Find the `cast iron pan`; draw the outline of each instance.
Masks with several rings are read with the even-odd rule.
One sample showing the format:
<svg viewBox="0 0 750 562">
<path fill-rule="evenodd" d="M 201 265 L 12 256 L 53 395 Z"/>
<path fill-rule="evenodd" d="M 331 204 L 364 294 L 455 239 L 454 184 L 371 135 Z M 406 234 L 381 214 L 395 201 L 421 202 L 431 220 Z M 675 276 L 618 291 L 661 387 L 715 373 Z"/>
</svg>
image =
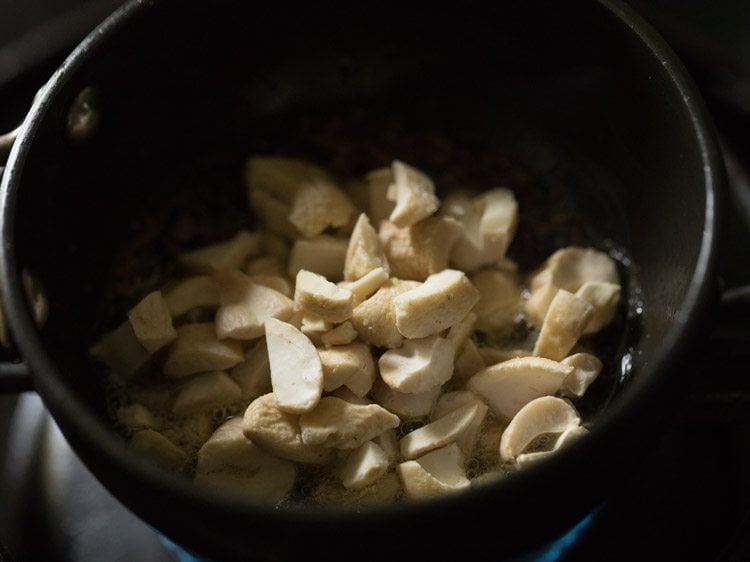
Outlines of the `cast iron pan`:
<svg viewBox="0 0 750 562">
<path fill-rule="evenodd" d="M 33 383 L 76 452 L 116 498 L 174 541 L 210 558 L 289 559 L 318 552 L 329 558 L 436 557 L 447 550 L 499 558 L 524 552 L 564 531 L 602 502 L 640 460 L 681 390 L 682 367 L 711 322 L 719 190 L 724 172 L 702 104 L 679 61 L 651 29 L 619 1 L 496 3 L 493 7 L 463 11 L 400 6 L 396 12 L 374 3 L 327 11 L 315 5 L 171 2 L 131 1 L 85 40 L 41 91 L 13 149 L 2 182 L 2 240 L 0 276 L 8 319 L 19 349 L 33 373 Z M 607 340 L 612 354 L 588 412 L 592 434 L 554 457 L 497 483 L 437 501 L 380 507 L 357 512 L 304 508 L 280 510 L 222 499 L 154 467 L 127 447 L 108 422 L 100 375 L 88 359 L 87 348 L 115 316 L 104 304 L 116 283 L 128 284 L 127 271 L 158 275 L 168 257 L 185 245 L 172 227 L 187 213 L 207 226 L 194 241 L 217 240 L 248 221 L 242 177 L 244 158 L 257 152 L 308 157 L 344 175 L 360 173 L 398 157 L 436 175 L 438 186 L 507 184 L 518 191 L 522 215 L 540 199 L 557 213 L 533 213 L 526 220 L 543 229 L 558 217 L 567 228 L 519 238 L 510 252 L 525 266 L 538 261 L 549 245 L 585 241 L 622 251 L 627 293 L 622 320 Z M 48 294 L 50 316 L 43 330 L 36 330 L 19 287 L 21 266 L 35 272 Z M 83 90 L 98 117 L 94 127 L 72 135 L 69 118 Z"/>
</svg>

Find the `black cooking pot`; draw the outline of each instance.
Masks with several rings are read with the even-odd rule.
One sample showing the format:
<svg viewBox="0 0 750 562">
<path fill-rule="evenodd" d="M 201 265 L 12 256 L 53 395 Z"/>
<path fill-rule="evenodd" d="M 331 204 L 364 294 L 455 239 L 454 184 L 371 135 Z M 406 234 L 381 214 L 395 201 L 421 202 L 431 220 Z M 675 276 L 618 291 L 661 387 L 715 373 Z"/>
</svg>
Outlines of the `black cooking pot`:
<svg viewBox="0 0 750 562">
<path fill-rule="evenodd" d="M 75 451 L 106 487 L 130 509 L 174 541 L 199 554 L 217 558 L 287 559 L 319 552 L 329 558 L 435 557 L 447 551 L 498 558 L 525 552 L 564 531 L 601 503 L 638 463 L 681 386 L 681 364 L 705 332 L 712 308 L 719 190 L 723 181 L 722 162 L 700 99 L 679 61 L 653 30 L 618 0 L 495 3 L 489 8 L 388 7 L 369 2 L 326 11 L 317 4 L 194 3 L 142 0 L 127 3 L 83 42 L 44 87 L 21 129 L 2 178 L 0 278 L 8 322 L 38 391 Z M 548 205 L 580 218 L 588 238 L 626 251 L 630 320 L 622 323 L 599 397 L 607 407 L 591 409 L 591 434 L 552 458 L 499 481 L 445 499 L 353 511 L 305 508 L 276 509 L 218 497 L 153 466 L 127 446 L 108 421 L 100 374 L 92 367 L 87 350 L 104 326 L 102 303 L 122 266 L 114 261 L 128 255 L 142 274 L 144 256 L 173 250 L 170 227 L 184 211 L 211 222 L 231 205 L 245 213 L 241 172 L 244 158 L 255 152 L 302 155 L 345 173 L 359 173 L 398 157 L 436 174 L 447 157 L 455 173 L 437 179 L 461 182 L 463 161 L 490 186 L 502 181 L 519 188 L 523 218 L 524 184 L 540 189 Z M 23 295 L 20 272 L 25 267 L 36 273 L 48 295 L 49 319 L 38 331 Z M 515 249 L 518 259 L 531 262 L 541 255 L 533 240 Z M 234 211 L 228 213 L 224 235 L 236 228 Z"/>
</svg>

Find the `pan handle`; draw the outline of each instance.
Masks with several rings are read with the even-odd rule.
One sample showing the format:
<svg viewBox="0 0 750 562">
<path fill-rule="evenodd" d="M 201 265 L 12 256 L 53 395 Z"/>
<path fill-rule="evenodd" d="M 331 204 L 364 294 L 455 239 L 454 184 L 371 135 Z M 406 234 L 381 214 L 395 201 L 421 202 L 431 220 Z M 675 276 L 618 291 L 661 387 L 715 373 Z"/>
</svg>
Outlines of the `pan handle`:
<svg viewBox="0 0 750 562">
<path fill-rule="evenodd" d="M 724 424 L 745 423 L 750 419 L 750 378 L 746 369 L 750 361 L 750 284 L 725 290 L 721 296 L 718 319 L 707 343 L 697 359 L 696 373 L 681 416 L 688 421 Z"/>
</svg>

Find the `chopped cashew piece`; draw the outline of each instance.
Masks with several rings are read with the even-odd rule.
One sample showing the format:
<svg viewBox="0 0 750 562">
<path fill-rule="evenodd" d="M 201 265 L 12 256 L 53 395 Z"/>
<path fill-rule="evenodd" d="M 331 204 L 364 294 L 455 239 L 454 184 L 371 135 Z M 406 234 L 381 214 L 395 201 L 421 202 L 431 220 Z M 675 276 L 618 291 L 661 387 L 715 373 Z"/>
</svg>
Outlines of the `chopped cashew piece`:
<svg viewBox="0 0 750 562">
<path fill-rule="evenodd" d="M 354 341 L 357 337 L 357 333 L 350 321 L 347 321 L 328 331 L 320 336 L 322 344 L 328 347 L 348 344 Z"/>
<path fill-rule="evenodd" d="M 161 465 L 174 470 L 180 470 L 186 463 L 188 458 L 186 453 L 162 434 L 151 429 L 144 429 L 135 433 L 130 440 L 130 445 L 135 448 L 144 452 L 152 459 Z"/>
<path fill-rule="evenodd" d="M 251 469 L 258 463 L 253 457 L 253 446 L 248 438 L 243 433 L 243 419 L 240 415 L 229 419 L 216 429 L 199 450 L 197 456 L 197 472 L 206 473 L 233 467 L 240 469 Z"/>
<path fill-rule="evenodd" d="M 468 405 L 476 405 L 477 411 L 469 424 L 457 437 L 456 442 L 466 456 L 470 456 L 478 439 L 480 429 L 487 413 L 488 408 L 472 391 L 453 391 L 442 395 L 435 406 L 431 416 L 433 420 L 438 420 L 451 412 Z"/>
<path fill-rule="evenodd" d="M 108 366 L 117 377 L 125 381 L 132 379 L 141 373 L 149 363 L 151 355 L 141 344 L 136 337 L 130 322 L 126 320 L 116 329 L 103 335 L 99 340 L 90 350 L 91 355 Z"/>
<path fill-rule="evenodd" d="M 162 424 L 161 420 L 143 405 L 138 403 L 136 403 L 122 407 L 117 410 L 117 418 L 120 423 L 129 429 L 151 429 L 158 430 Z"/>
<path fill-rule="evenodd" d="M 275 290 L 252 282 L 245 274 L 238 270 L 223 270 L 214 274 L 214 280 L 219 291 L 220 299 L 220 306 L 216 313 L 215 323 L 217 336 L 221 339 L 228 338 L 248 340 L 260 337 L 264 334 L 264 323 L 270 318 L 286 320 L 291 316 L 294 310 L 294 304 L 289 298 Z"/>
<path fill-rule="evenodd" d="M 402 280 L 392 278 L 382 285 L 372 296 L 355 307 L 351 319 L 352 324 L 362 340 L 367 343 L 380 347 L 396 348 L 401 345 L 403 338 L 397 327 L 393 303 L 394 299 L 399 295 L 420 286 L 419 282 Z"/>
<path fill-rule="evenodd" d="M 556 251 L 548 258 L 542 267 L 530 280 L 530 287 L 532 291 L 536 291 L 538 287 L 549 284 L 574 293 L 586 282 L 596 281 L 617 284 L 619 279 L 615 262 L 606 253 L 590 248 L 583 248 L 571 246 Z"/>
<path fill-rule="evenodd" d="M 429 390 L 419 393 L 405 393 L 394 390 L 380 379 L 376 381 L 373 390 L 373 398 L 379 404 L 395 414 L 407 417 L 420 417 L 428 415 L 431 411 L 441 391 L 441 386 L 438 385 Z"/>
<path fill-rule="evenodd" d="M 588 433 L 588 430 L 582 426 L 576 426 L 568 429 L 563 432 L 558 436 L 550 450 L 532 452 L 520 454 L 515 460 L 517 466 L 522 467 L 548 457 L 561 448 L 573 442 Z"/>
<path fill-rule="evenodd" d="M 298 415 L 290 414 L 280 409 L 273 394 L 269 393 L 254 400 L 245 411 L 243 422 L 243 431 L 246 437 L 259 446 L 271 453 L 285 459 L 308 464 L 325 464 L 330 461 L 333 455 L 332 450 L 318 445 L 312 445 L 306 444 L 302 441 Z"/>
<path fill-rule="evenodd" d="M 389 464 L 389 460 L 387 455 L 381 447 L 372 441 L 368 441 L 358 448 L 352 451 L 344 463 L 341 470 L 341 477 L 342 483 L 345 488 L 358 490 L 368 486 L 384 475 L 388 468 Z"/>
<path fill-rule="evenodd" d="M 392 170 L 394 181 L 389 187 L 386 195 L 387 199 L 396 203 L 394 208 L 389 217 L 390 221 L 400 227 L 410 226 L 431 215 L 436 211 L 439 205 L 439 201 L 435 194 L 434 183 L 426 174 L 398 160 L 394 160 L 392 164 Z"/>
<path fill-rule="evenodd" d="M 315 273 L 303 269 L 299 271 L 296 277 L 295 300 L 296 305 L 304 310 L 330 322 L 343 322 L 351 316 L 353 309 L 353 297 L 350 290 L 336 286 L 324 277 Z"/>
<path fill-rule="evenodd" d="M 442 417 L 424 426 L 409 433 L 402 438 L 399 443 L 401 455 L 406 459 L 414 459 L 430 451 L 456 441 L 459 436 L 471 426 L 476 417 L 480 415 L 480 406 L 484 406 L 484 413 L 486 413 L 486 406 L 478 403 L 469 403 L 450 411 Z"/>
<path fill-rule="evenodd" d="M 373 224 L 377 226 L 382 220 L 387 220 L 395 207 L 395 203 L 387 198 L 388 189 L 394 180 L 391 166 L 374 170 L 366 174 L 369 208 L 369 217 Z"/>
<path fill-rule="evenodd" d="M 374 293 L 388 280 L 389 276 L 388 272 L 383 267 L 379 267 L 372 270 L 357 280 L 348 282 L 341 282 L 340 286 L 349 289 L 352 293 L 354 306 L 356 306 L 368 298 Z"/>
<path fill-rule="evenodd" d="M 485 192 L 472 199 L 461 193 L 447 200 L 445 204 L 446 214 L 460 221 L 463 227 L 463 234 L 452 249 L 451 260 L 459 269 L 470 272 L 503 259 L 514 236 L 518 219 L 517 202 L 512 191 L 502 188 L 497 188 Z"/>
<path fill-rule="evenodd" d="M 390 429 L 383 432 L 374 438 L 373 437 L 373 442 L 380 446 L 387 456 L 389 463 L 395 462 L 399 455 L 400 454 L 398 445 L 398 441 L 395 429 Z"/>
<path fill-rule="evenodd" d="M 177 335 L 173 326 L 172 319 L 166 303 L 160 291 L 155 291 L 150 293 L 128 312 L 129 321 L 133 328 L 133 332 L 140 343 L 149 353 L 153 353 L 175 340 Z"/>
<path fill-rule="evenodd" d="M 603 366 L 602 362 L 596 356 L 586 353 L 577 353 L 562 360 L 561 363 L 574 367 L 574 371 L 563 380 L 562 389 L 568 396 L 582 397 L 590 385 L 597 378 L 601 371 Z"/>
<path fill-rule="evenodd" d="M 321 168 L 311 163 L 302 160 L 282 157 L 254 156 L 248 160 L 246 168 L 246 180 L 250 205 L 270 230 L 294 238 L 297 234 L 297 230 L 288 219 L 294 198 L 300 188 L 304 185 L 321 181 L 330 181 L 329 175 Z"/>
<path fill-rule="evenodd" d="M 249 261 L 246 265 L 243 270 L 248 275 L 284 275 L 286 271 L 283 260 L 272 254 L 255 258 Z"/>
<path fill-rule="evenodd" d="M 324 379 L 323 386 L 324 390 L 329 392 L 345 384 L 358 397 L 364 397 L 370 390 L 377 375 L 374 360 L 368 345 L 360 343 L 347 345 L 318 350 L 322 366 Z"/>
<path fill-rule="evenodd" d="M 299 422 L 302 433 L 302 441 L 309 445 L 322 445 L 326 447 L 342 449 L 355 449 L 384 431 L 397 427 L 400 422 L 399 418 L 377 404 L 365 405 L 358 405 L 349 403 L 336 397 L 329 396 L 321 399 L 318 405 L 311 411 L 300 416 Z"/>
<path fill-rule="evenodd" d="M 534 355 L 559 361 L 566 357 L 581 336 L 585 327 L 593 315 L 594 309 L 588 302 L 565 290 L 561 289 L 556 294 L 550 305 L 534 348 Z"/>
<path fill-rule="evenodd" d="M 187 382 L 177 391 L 172 408 L 173 413 L 179 416 L 183 416 L 205 411 L 231 404 L 241 398 L 242 392 L 239 386 L 225 372 L 212 372 L 198 375 Z"/>
<path fill-rule="evenodd" d="M 292 297 L 293 293 L 292 286 L 285 276 L 281 275 L 257 274 L 248 274 L 248 279 L 255 284 L 264 286 L 275 290 L 287 297 Z"/>
<path fill-rule="evenodd" d="M 413 225 L 401 228 L 387 220 L 381 223 L 379 233 L 391 271 L 392 275 L 399 278 L 423 281 L 430 275 L 439 272 L 448 267 L 450 252 L 461 231 L 460 223 L 452 219 L 441 217 L 429 217 Z"/>
<path fill-rule="evenodd" d="M 380 239 L 377 233 L 371 224 L 366 214 L 362 213 L 359 217 L 349 240 L 344 270 L 344 278 L 348 281 L 358 280 L 374 269 L 381 268 L 388 274 L 390 270 Z"/>
<path fill-rule="evenodd" d="M 396 296 L 393 300 L 397 328 L 402 335 L 408 338 L 420 338 L 434 334 L 455 324 L 463 319 L 477 302 L 479 294 L 464 273 L 456 270 L 447 269 L 429 276 L 425 282 L 416 288 Z"/>
<path fill-rule="evenodd" d="M 327 227 L 340 227 L 347 224 L 356 209 L 347 195 L 339 188 L 327 179 L 319 178 L 314 180 L 303 183 L 294 195 L 289 214 L 289 220 L 304 237 L 309 238 L 322 233 Z"/>
<path fill-rule="evenodd" d="M 348 240 L 327 235 L 320 235 L 315 237 L 306 239 L 302 238 L 296 240 L 292 248 L 289 260 L 288 273 L 291 278 L 295 278 L 298 272 L 303 269 L 319 274 L 332 281 L 338 281 L 342 279 L 344 266 L 348 244 Z"/>
<path fill-rule="evenodd" d="M 611 284 L 619 284 L 619 278 L 615 262 L 606 253 L 590 248 L 583 248 L 572 246 L 555 251 L 531 278 L 529 282 L 531 296 L 527 304 L 527 311 L 531 320 L 539 327 L 557 288 L 575 293 L 587 282 L 603 282 Z"/>
<path fill-rule="evenodd" d="M 257 255 L 260 251 L 260 235 L 243 230 L 230 239 L 181 254 L 179 259 L 185 267 L 198 273 L 210 273 L 224 269 L 234 269 L 242 267 L 248 259 Z"/>
<path fill-rule="evenodd" d="M 252 399 L 272 391 L 270 368 L 266 342 L 264 338 L 260 338 L 245 354 L 245 360 L 232 368 L 229 374 L 234 381 L 238 384 L 241 389 L 243 398 Z"/>
<path fill-rule="evenodd" d="M 332 322 L 327 321 L 320 317 L 312 314 L 303 314 L 301 320 L 301 324 L 299 328 L 303 333 L 309 337 L 313 335 L 318 335 L 331 330 L 333 326 Z"/>
<path fill-rule="evenodd" d="M 170 314 L 172 318 L 176 318 L 194 309 L 205 308 L 217 308 L 219 304 L 219 293 L 210 275 L 201 275 L 199 276 L 189 277 L 181 281 L 170 288 L 164 291 L 164 299 Z"/>
<path fill-rule="evenodd" d="M 619 284 L 603 282 L 586 282 L 576 291 L 576 296 L 586 301 L 594 307 L 594 312 L 585 327 L 583 333 L 588 334 L 596 333 L 611 322 L 614 319 L 620 299 L 621 288 Z"/>
<path fill-rule="evenodd" d="M 474 326 L 477 318 L 477 314 L 473 312 L 469 312 L 462 320 L 451 327 L 446 337 L 451 342 L 456 353 L 461 349 L 468 340 L 474 330 Z"/>
<path fill-rule="evenodd" d="M 243 498 L 254 501 L 274 504 L 283 500 L 293 488 L 296 470 L 292 462 L 271 456 L 251 443 L 250 448 L 250 457 L 255 463 L 253 467 L 245 470 L 237 470 L 233 468 L 205 473 L 197 471 L 195 481 L 231 498 Z"/>
<path fill-rule="evenodd" d="M 169 350 L 163 366 L 163 371 L 166 376 L 172 378 L 177 378 L 201 372 L 228 369 L 238 364 L 244 359 L 241 342 L 232 340 L 219 340 L 216 335 L 215 323 L 207 323 L 189 324 L 176 328 L 177 338 Z"/>
<path fill-rule="evenodd" d="M 453 365 L 454 353 L 452 343 L 448 340 L 434 335 L 429 337 L 405 341 L 402 347 L 386 351 L 380 358 L 378 362 L 380 373 L 384 382 L 393 389 L 403 393 L 423 393 L 441 385 L 449 379 L 453 373 Z"/>
<path fill-rule="evenodd" d="M 406 493 L 410 497 L 414 499 L 429 499 L 466 489 L 471 485 L 466 476 L 464 466 L 464 457 L 457 445 L 452 444 L 433 451 L 416 460 L 404 462 L 398 465 L 397 469 Z"/>
<path fill-rule="evenodd" d="M 479 292 L 480 297 L 474 308 L 477 315 L 476 329 L 490 334 L 507 333 L 512 331 L 516 317 L 523 309 L 522 292 L 515 274 L 504 271 L 492 270 L 482 270 L 472 275 L 470 279 Z"/>
<path fill-rule="evenodd" d="M 561 433 L 580 424 L 580 417 L 574 407 L 565 400 L 551 396 L 543 396 L 530 402 L 518 411 L 502 434 L 500 444 L 500 455 L 502 460 L 508 462 L 519 456 L 534 439 L 541 435 L 549 433 Z"/>
<path fill-rule="evenodd" d="M 272 456 L 247 439 L 243 432 L 243 417 L 235 417 L 227 421 L 217 429 L 198 451 L 195 480 L 235 497 L 240 496 L 255 500 L 277 502 L 284 498 L 294 486 L 296 471 L 292 462 Z"/>
<path fill-rule="evenodd" d="M 493 365 L 512 359 L 534 356 L 532 350 L 516 348 L 505 349 L 492 347 L 483 347 L 478 348 L 478 352 L 487 366 Z"/>
<path fill-rule="evenodd" d="M 457 354 L 454 361 L 454 374 L 458 380 L 465 381 L 472 376 L 487 366 L 475 343 L 468 338 Z"/>
<path fill-rule="evenodd" d="M 266 321 L 265 328 L 273 391 L 279 408 L 287 412 L 298 414 L 312 410 L 319 402 L 323 387 L 323 373 L 319 354 L 307 336 L 290 324 L 271 318 Z"/>
<path fill-rule="evenodd" d="M 280 200 L 290 203 L 301 185 L 330 178 L 328 173 L 322 168 L 312 163 L 300 159 L 272 156 L 259 156 L 255 155 L 248 160 L 246 170 L 246 180 L 250 189 L 264 191 L 272 194 Z"/>
<path fill-rule="evenodd" d="M 472 377 L 467 383 L 467 388 L 475 393 L 486 402 L 497 416 L 509 420 L 526 404 L 538 397 L 553 394 L 558 390 L 566 376 L 573 372 L 574 367 L 541 357 L 522 357 L 489 366 Z"/>
</svg>

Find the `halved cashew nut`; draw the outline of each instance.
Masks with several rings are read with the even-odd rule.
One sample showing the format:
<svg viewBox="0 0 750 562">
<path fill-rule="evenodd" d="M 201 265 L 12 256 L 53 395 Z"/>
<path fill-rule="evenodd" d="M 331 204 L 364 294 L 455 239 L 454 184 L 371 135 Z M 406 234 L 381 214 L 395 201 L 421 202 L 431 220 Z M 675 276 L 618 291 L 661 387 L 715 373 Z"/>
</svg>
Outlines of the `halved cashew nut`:
<svg viewBox="0 0 750 562">
<path fill-rule="evenodd" d="M 468 425 L 457 437 L 456 442 L 467 457 L 471 455 L 478 438 L 480 430 L 488 410 L 488 408 L 472 391 L 455 391 L 446 393 L 441 396 L 436 404 L 431 416 L 433 420 L 437 420 L 462 407 L 473 405 L 477 407 L 477 411 Z"/>
<path fill-rule="evenodd" d="M 594 308 L 594 312 L 585 327 L 583 333 L 586 334 L 596 333 L 611 322 L 615 317 L 620 299 L 621 289 L 621 285 L 605 282 L 594 282 L 585 282 L 576 292 L 576 296 L 590 303 Z"/>
<path fill-rule="evenodd" d="M 549 450 L 526 453 L 520 454 L 515 460 L 516 466 L 522 467 L 536 462 L 550 456 L 560 449 L 575 441 L 589 432 L 585 427 L 579 425 L 568 429 L 562 432 L 557 438 Z"/>
<path fill-rule="evenodd" d="M 588 302 L 565 290 L 561 289 L 557 293 L 550 305 L 534 348 L 534 355 L 559 361 L 566 357 L 583 333 L 585 327 L 594 313 L 594 308 Z"/>
<path fill-rule="evenodd" d="M 462 271 L 447 269 L 430 276 L 416 288 L 396 296 L 393 300 L 397 328 L 402 335 L 408 338 L 421 338 L 435 334 L 463 320 L 479 299 L 479 293 Z"/>
<path fill-rule="evenodd" d="M 456 444 L 452 444 L 433 451 L 417 459 L 400 463 L 397 468 L 398 473 L 407 496 L 414 499 L 428 499 L 463 490 L 469 487 L 470 483 L 466 476 L 464 465 L 464 456 Z"/>
<path fill-rule="evenodd" d="M 401 348 L 389 350 L 382 355 L 378 362 L 380 373 L 384 382 L 393 389 L 403 393 L 424 393 L 445 382 L 452 376 L 454 353 L 452 344 L 449 340 L 435 336 L 431 336 L 425 338 L 406 340 Z"/>
<path fill-rule="evenodd" d="M 323 370 L 318 352 L 307 336 L 290 324 L 271 318 L 265 322 L 266 341 L 268 352 L 273 392 L 280 409 L 286 412 L 300 414 L 312 410 L 318 403 L 321 397 L 323 386 Z"/>
<path fill-rule="evenodd" d="M 574 371 L 563 380 L 562 388 L 565 393 L 571 396 L 578 397 L 582 397 L 590 385 L 597 378 L 601 371 L 603 366 L 602 362 L 596 356 L 586 353 L 577 353 L 562 360 L 561 363 L 575 367 Z"/>
<path fill-rule="evenodd" d="M 424 426 L 409 433 L 402 438 L 399 443 L 401 455 L 407 459 L 414 459 L 430 451 L 456 441 L 459 436 L 470 426 L 477 416 L 483 417 L 487 407 L 482 404 L 470 403 L 450 411 L 442 417 Z"/>
<path fill-rule="evenodd" d="M 566 376 L 573 372 L 574 367 L 551 360 L 537 357 L 524 357 L 509 360 L 486 368 L 475 375 L 468 381 L 467 388 L 475 393 L 486 402 L 497 416 L 508 420 L 514 417 L 521 408 L 536 398 L 554 394 L 560 387 Z"/>
<path fill-rule="evenodd" d="M 307 444 L 302 441 L 298 415 L 288 413 L 280 409 L 272 392 L 258 398 L 251 403 L 245 411 L 242 426 L 245 436 L 253 442 L 273 454 L 285 459 L 308 464 L 324 464 L 330 461 L 332 457 L 332 450 L 318 445 Z"/>
<path fill-rule="evenodd" d="M 352 404 L 333 396 L 329 396 L 321 399 L 316 408 L 300 416 L 299 422 L 303 442 L 309 445 L 318 445 L 341 449 L 355 449 L 384 431 L 397 427 L 400 422 L 399 418 L 377 404 L 363 405 Z"/>
<path fill-rule="evenodd" d="M 515 415 L 501 436 L 500 447 L 500 456 L 503 461 L 508 462 L 518 457 L 533 440 L 541 435 L 549 433 L 561 433 L 567 430 L 580 425 L 580 417 L 574 407 L 565 400 L 551 396 L 543 396 L 528 403 Z"/>
</svg>

